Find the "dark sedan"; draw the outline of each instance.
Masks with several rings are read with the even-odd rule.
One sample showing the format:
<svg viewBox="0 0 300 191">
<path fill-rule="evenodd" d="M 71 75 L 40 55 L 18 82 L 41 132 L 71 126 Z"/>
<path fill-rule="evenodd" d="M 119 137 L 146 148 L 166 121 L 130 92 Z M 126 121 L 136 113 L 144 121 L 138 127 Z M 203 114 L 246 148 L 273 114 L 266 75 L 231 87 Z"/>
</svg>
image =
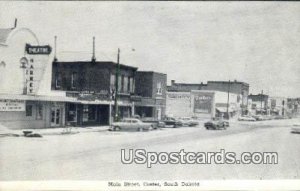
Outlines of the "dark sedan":
<svg viewBox="0 0 300 191">
<path fill-rule="evenodd" d="M 222 129 L 227 130 L 225 129 L 229 126 L 229 122 L 221 120 L 213 120 L 206 122 L 204 125 L 207 130 L 211 129 L 216 130 L 220 130 Z"/>
</svg>

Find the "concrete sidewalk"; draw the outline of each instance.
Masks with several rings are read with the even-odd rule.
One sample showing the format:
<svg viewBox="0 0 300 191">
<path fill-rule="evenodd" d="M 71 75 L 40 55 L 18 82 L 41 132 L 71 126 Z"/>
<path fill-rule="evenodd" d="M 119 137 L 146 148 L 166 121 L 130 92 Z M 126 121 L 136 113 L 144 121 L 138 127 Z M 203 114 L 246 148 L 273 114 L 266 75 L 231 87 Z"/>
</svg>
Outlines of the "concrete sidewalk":
<svg viewBox="0 0 300 191">
<path fill-rule="evenodd" d="M 98 132 L 103 132 L 108 131 L 109 127 L 110 126 L 95 126 L 91 127 L 61 127 L 53 128 L 35 129 L 25 129 L 13 130 L 9 130 L 9 135 L 10 134 L 13 134 L 17 135 L 22 136 L 25 134 L 22 132 L 27 131 L 32 131 L 32 133 L 36 133 L 42 135 L 42 136 L 55 135 L 68 135 L 81 133 Z M 8 134 L 8 133 L 4 133 L 7 134 Z"/>
</svg>

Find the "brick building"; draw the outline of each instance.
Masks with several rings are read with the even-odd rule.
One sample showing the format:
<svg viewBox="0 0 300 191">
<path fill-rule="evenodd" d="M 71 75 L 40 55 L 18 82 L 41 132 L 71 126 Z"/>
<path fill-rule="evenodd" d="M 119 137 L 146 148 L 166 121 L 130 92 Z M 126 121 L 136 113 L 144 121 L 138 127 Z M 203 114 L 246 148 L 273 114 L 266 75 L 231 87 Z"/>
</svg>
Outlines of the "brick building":
<svg viewBox="0 0 300 191">
<path fill-rule="evenodd" d="M 65 105 L 66 123 L 74 123 L 78 125 L 107 125 L 112 121 L 111 117 L 114 116 L 114 103 L 113 98 L 115 90 L 116 72 L 117 64 L 113 62 L 97 61 L 77 61 L 73 62 L 53 62 L 52 76 L 51 89 L 54 91 L 63 92 L 68 97 L 76 98 L 76 102 L 67 102 Z M 134 79 L 137 68 L 121 64 L 119 65 L 118 94 L 118 116 L 123 117 L 128 117 L 132 115 L 133 105 L 130 97 L 134 94 Z"/>
<path fill-rule="evenodd" d="M 167 75 L 165 74 L 155 72 L 151 71 L 137 71 L 135 77 L 135 94 L 141 98 L 134 101 L 135 107 L 135 114 L 136 114 L 142 117 L 149 117 L 157 119 L 161 119 L 165 115 L 166 109 L 166 97 L 167 79 Z"/>
</svg>

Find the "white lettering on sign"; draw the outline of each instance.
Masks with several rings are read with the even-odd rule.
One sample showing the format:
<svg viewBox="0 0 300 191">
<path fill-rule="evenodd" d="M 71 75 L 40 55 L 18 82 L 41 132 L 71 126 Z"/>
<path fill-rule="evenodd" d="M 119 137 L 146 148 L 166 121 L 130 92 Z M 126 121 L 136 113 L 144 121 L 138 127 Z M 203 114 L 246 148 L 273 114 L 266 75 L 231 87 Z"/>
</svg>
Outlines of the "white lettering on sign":
<svg viewBox="0 0 300 191">
<path fill-rule="evenodd" d="M 0 99 L 0 111 L 25 111 L 25 101 L 19 100 L 14 100 Z"/>
<path fill-rule="evenodd" d="M 195 100 L 210 100 L 213 98 L 210 96 L 195 96 Z"/>
<path fill-rule="evenodd" d="M 168 98 L 179 99 L 190 99 L 190 95 L 178 94 L 168 94 Z"/>
</svg>

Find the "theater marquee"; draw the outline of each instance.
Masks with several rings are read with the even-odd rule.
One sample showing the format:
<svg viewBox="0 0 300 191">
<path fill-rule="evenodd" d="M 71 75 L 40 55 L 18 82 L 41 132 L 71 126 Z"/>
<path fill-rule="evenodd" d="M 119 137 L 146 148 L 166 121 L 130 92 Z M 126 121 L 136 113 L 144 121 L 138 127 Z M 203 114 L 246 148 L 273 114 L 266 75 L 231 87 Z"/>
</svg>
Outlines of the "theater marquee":
<svg viewBox="0 0 300 191">
<path fill-rule="evenodd" d="M 28 54 L 32 54 L 37 55 L 35 54 L 49 55 L 51 53 L 52 49 L 49 45 L 41 46 L 33 46 L 29 44 L 26 44 L 25 49 L 26 53 Z"/>
</svg>

